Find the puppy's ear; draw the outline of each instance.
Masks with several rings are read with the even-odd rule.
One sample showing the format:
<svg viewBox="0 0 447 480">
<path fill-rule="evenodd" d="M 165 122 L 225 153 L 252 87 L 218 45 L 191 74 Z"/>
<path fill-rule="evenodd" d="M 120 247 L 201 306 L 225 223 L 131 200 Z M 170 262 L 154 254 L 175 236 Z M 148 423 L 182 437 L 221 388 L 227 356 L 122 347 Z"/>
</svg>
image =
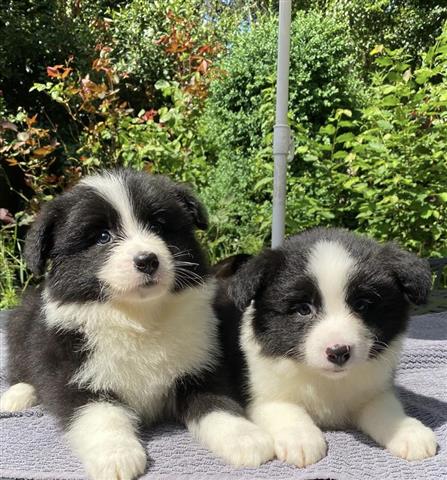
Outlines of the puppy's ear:
<svg viewBox="0 0 447 480">
<path fill-rule="evenodd" d="M 176 192 L 177 196 L 188 212 L 191 216 L 195 226 L 199 229 L 204 230 L 208 229 L 208 217 L 207 212 L 203 204 L 197 199 L 188 186 L 181 184 L 176 186 Z"/>
<path fill-rule="evenodd" d="M 217 278 L 224 279 L 232 277 L 252 256 L 248 254 L 240 253 L 242 254 L 236 254 L 232 256 L 226 258 L 213 265 L 211 269 L 212 274 Z"/>
<path fill-rule="evenodd" d="M 245 310 L 249 305 L 261 288 L 267 285 L 272 278 L 277 269 L 283 263 L 283 255 L 281 251 L 277 250 L 266 249 L 259 255 L 249 260 L 239 269 L 231 280 L 228 290 L 228 294 L 240 310 Z"/>
<path fill-rule="evenodd" d="M 47 204 L 45 204 L 37 215 L 27 234 L 25 244 L 24 257 L 29 269 L 37 276 L 41 276 L 45 271 L 46 264 L 53 246 L 53 232 L 56 221 L 59 217 L 55 199 Z"/>
<path fill-rule="evenodd" d="M 397 245 L 391 243 L 383 246 L 383 252 L 386 262 L 393 272 L 402 290 L 410 301 L 414 304 L 418 305 L 426 303 L 432 286 L 432 277 L 429 262 L 399 248 Z"/>
</svg>

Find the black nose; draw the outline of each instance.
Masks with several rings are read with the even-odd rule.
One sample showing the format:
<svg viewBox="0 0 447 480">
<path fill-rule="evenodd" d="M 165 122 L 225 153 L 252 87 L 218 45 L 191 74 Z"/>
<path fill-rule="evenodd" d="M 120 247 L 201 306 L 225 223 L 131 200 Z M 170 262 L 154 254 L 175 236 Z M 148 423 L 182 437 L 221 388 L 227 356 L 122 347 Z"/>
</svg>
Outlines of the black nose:
<svg viewBox="0 0 447 480">
<path fill-rule="evenodd" d="M 151 275 L 155 273 L 159 266 L 159 262 L 158 258 L 156 254 L 152 253 L 143 252 L 134 257 L 134 263 L 137 269 L 138 270 L 149 275 Z"/>
<path fill-rule="evenodd" d="M 326 350 L 327 359 L 332 363 L 337 364 L 335 365 L 341 366 L 349 360 L 350 356 L 351 347 L 348 345 L 341 345 L 341 346 L 337 344 L 332 347 L 328 347 Z"/>
</svg>

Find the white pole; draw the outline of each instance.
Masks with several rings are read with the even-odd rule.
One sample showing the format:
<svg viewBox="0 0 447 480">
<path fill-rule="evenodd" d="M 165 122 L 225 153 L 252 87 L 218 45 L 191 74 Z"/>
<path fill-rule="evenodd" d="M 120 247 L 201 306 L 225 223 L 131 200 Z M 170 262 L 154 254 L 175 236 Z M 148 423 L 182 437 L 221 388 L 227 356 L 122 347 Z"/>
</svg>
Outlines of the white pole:
<svg viewBox="0 0 447 480">
<path fill-rule="evenodd" d="M 290 33 L 291 15 L 291 0 L 279 0 L 279 7 L 278 55 L 277 66 L 276 116 L 273 143 L 274 169 L 273 202 L 272 231 L 272 248 L 281 246 L 284 240 L 285 226 L 286 177 L 287 165 L 287 161 L 290 143 L 290 129 L 288 125 L 288 94 L 289 72 Z"/>
</svg>

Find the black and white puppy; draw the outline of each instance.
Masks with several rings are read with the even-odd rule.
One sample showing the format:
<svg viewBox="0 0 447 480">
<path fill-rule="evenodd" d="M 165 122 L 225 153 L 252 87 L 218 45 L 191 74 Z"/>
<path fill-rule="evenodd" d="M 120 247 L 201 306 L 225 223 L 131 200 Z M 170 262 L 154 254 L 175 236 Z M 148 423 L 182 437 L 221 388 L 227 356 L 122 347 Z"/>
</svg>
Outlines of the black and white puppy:
<svg viewBox="0 0 447 480">
<path fill-rule="evenodd" d="M 398 362 L 400 346 L 409 316 L 409 303 L 420 304 L 426 301 L 431 287 L 430 269 L 426 262 L 392 244 L 383 245 L 340 229 L 316 229 L 291 237 L 281 248 L 265 251 L 247 262 L 235 275 L 229 288 L 230 295 L 239 309 L 239 339 L 246 370 L 246 377 L 234 362 L 232 366 L 241 383 L 242 392 L 246 388 L 249 417 L 272 436 L 277 458 L 300 467 L 316 462 L 325 456 L 327 447 L 321 428 L 357 427 L 395 455 L 408 460 L 421 459 L 435 455 L 437 446 L 434 433 L 419 421 L 406 415 L 393 390 L 393 374 Z M 221 300 L 221 313 L 236 317 L 237 311 Z"/>
<path fill-rule="evenodd" d="M 204 208 L 188 189 L 165 178 L 126 170 L 86 177 L 76 186 L 44 206 L 27 236 L 25 254 L 29 266 L 38 276 L 47 271 L 44 283 L 26 298 L 9 322 L 8 336 L 10 353 L 9 372 L 10 387 L 1 398 L 1 409 L 9 411 L 21 410 L 40 402 L 60 419 L 70 444 L 83 463 L 90 477 L 96 480 L 129 480 L 145 471 L 146 453 L 137 436 L 138 421 L 152 422 L 167 416 L 182 421 L 202 443 L 231 464 L 256 466 L 274 455 L 271 437 L 244 417 L 241 407 L 226 395 L 228 386 L 224 380 L 218 336 L 219 324 L 213 308 L 215 283 L 209 275 L 204 255 L 195 237 L 195 228 L 206 228 L 207 220 Z"/>
</svg>

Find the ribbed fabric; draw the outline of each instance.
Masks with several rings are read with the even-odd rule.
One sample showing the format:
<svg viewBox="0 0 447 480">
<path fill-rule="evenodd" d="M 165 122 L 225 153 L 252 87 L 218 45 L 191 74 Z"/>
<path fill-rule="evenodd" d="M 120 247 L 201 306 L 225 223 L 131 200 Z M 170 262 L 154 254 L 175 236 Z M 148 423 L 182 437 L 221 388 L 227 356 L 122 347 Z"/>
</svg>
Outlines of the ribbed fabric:
<svg viewBox="0 0 447 480">
<path fill-rule="evenodd" d="M 256 469 L 236 469 L 224 464 L 196 443 L 185 429 L 177 425 L 161 425 L 144 431 L 142 435 L 150 460 L 144 479 L 170 480 L 197 479 L 233 480 L 238 479 L 278 479 L 297 480 L 310 479 L 365 480 L 434 480 L 447 478 L 447 312 L 416 317 L 411 322 L 396 380 L 398 391 L 408 413 L 418 418 L 435 430 L 440 447 L 436 456 L 431 459 L 411 463 L 394 457 L 365 436 L 357 432 L 327 432 L 326 436 L 329 444 L 328 456 L 316 464 L 305 469 L 299 469 L 274 460 Z M 86 479 L 85 474 L 81 464 L 70 451 L 61 434 L 54 419 L 38 406 L 27 411 L 14 414 L 0 414 L 0 477 L 30 480 L 45 480 Z M 7 388 L 5 378 L 5 366 L 7 355 L 4 340 L 4 332 L 0 328 L 0 392 Z"/>
</svg>

